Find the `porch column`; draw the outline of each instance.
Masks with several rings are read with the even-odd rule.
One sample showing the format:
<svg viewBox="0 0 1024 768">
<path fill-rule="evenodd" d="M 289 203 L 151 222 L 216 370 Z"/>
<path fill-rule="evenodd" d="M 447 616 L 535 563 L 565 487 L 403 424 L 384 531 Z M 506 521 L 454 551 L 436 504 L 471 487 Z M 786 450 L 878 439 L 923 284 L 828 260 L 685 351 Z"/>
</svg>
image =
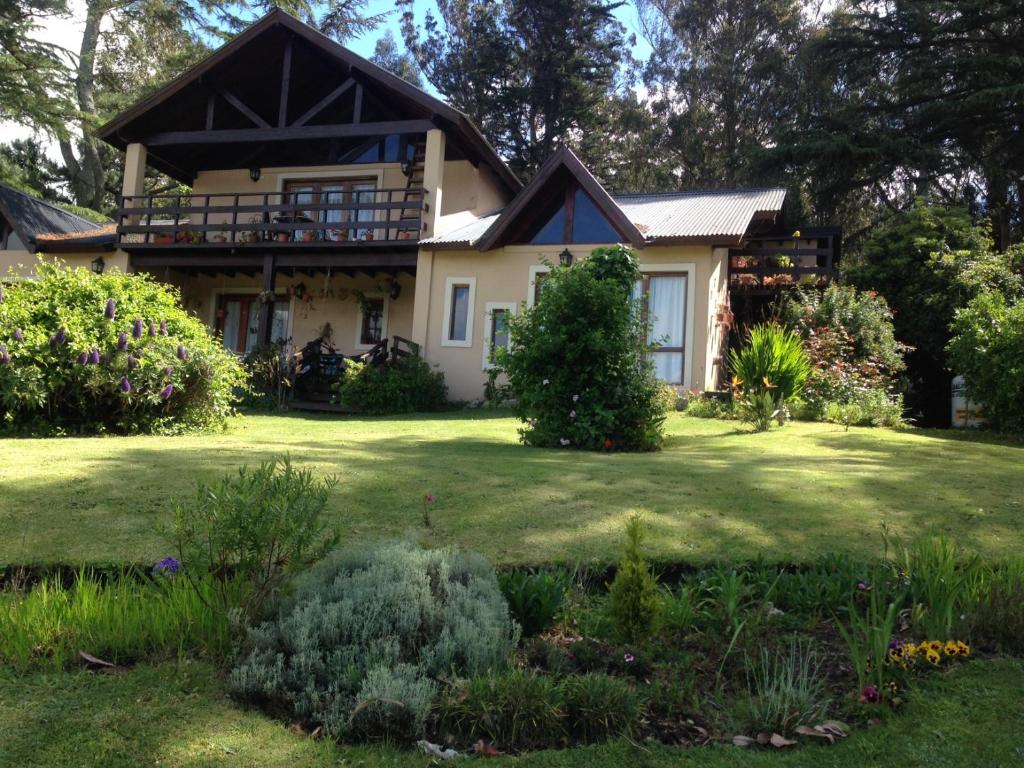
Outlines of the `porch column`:
<svg viewBox="0 0 1024 768">
<path fill-rule="evenodd" d="M 437 226 L 441 213 L 443 186 L 443 172 L 446 140 L 444 132 L 439 129 L 432 129 L 426 132 L 423 184 L 425 190 L 424 207 L 422 215 L 422 227 L 421 238 L 427 238 L 437 234 Z"/>
<path fill-rule="evenodd" d="M 421 356 L 427 357 L 427 343 L 433 260 L 434 252 L 420 249 L 418 253 L 417 262 L 411 340 L 419 345 Z"/>
<path fill-rule="evenodd" d="M 258 321 L 258 340 L 261 345 L 267 345 L 271 343 L 272 323 L 271 313 L 273 306 L 273 302 L 265 299 L 274 293 L 275 278 L 274 254 L 265 254 L 263 258 L 262 275 L 262 292 L 260 297 Z"/>
<path fill-rule="evenodd" d="M 122 191 L 123 196 L 139 196 L 143 194 L 147 155 L 147 147 L 140 143 L 131 143 L 126 147 Z"/>
</svg>

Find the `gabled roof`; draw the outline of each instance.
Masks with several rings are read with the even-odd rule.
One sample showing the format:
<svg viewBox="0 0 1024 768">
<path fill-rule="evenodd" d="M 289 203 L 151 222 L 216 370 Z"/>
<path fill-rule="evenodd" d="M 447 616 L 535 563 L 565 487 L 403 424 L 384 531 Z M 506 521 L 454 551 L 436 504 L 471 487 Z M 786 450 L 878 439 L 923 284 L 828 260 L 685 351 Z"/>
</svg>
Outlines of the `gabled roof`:
<svg viewBox="0 0 1024 768">
<path fill-rule="evenodd" d="M 100 128 L 97 135 L 122 151 L 130 142 L 140 140 L 154 128 L 146 119 L 154 115 L 165 116 L 159 108 L 168 107 L 176 99 L 196 104 L 200 94 L 204 105 L 206 95 L 214 93 L 218 78 L 232 78 L 252 92 L 274 88 L 280 83 L 282 49 L 296 39 L 336 67 L 357 74 L 359 79 L 387 94 L 388 108 L 409 113 L 433 122 L 450 133 L 468 154 L 492 168 L 502 182 L 513 192 L 521 188 L 521 183 L 466 115 L 433 96 L 344 47 L 317 30 L 279 9 L 275 8 L 194 66 L 151 95 L 141 100 Z M 333 88 L 338 82 L 316 82 L 322 73 L 309 73 L 303 86 Z M 254 66 L 232 66 L 244 51 L 253 56 Z M 276 67 L 277 80 L 271 81 L 269 73 Z M 168 161 L 162 169 L 169 172 L 174 170 Z M 266 73 L 255 72 L 255 66 L 266 68 Z M 205 108 L 200 108 L 199 122 L 205 115 Z M 295 70 L 289 69 L 294 83 Z M 260 162 L 258 155 L 252 162 Z M 177 117 L 173 110 L 169 116 Z"/>
<path fill-rule="evenodd" d="M 570 149 L 563 145 L 552 154 L 530 181 L 509 204 L 483 235 L 479 243 L 479 250 L 488 250 L 502 244 L 511 227 L 529 210 L 536 199 L 555 179 L 556 175 L 561 171 L 567 172 L 587 194 L 598 209 L 624 240 L 638 247 L 644 243 L 644 236 L 616 204 L 597 180 Z"/>
<path fill-rule="evenodd" d="M 58 240 L 62 243 L 95 247 L 113 245 L 115 235 L 112 226 L 101 235 L 98 230 L 102 225 L 79 216 L 4 184 L 0 184 L 0 213 L 28 249 L 36 248 L 47 250 L 46 243 Z"/>
<path fill-rule="evenodd" d="M 642 193 L 610 196 L 569 149 L 560 149 L 511 203 L 502 210 L 419 242 L 421 246 L 477 247 L 481 251 L 501 245 L 501 236 L 529 206 L 539 190 L 559 168 L 568 167 L 611 222 L 625 221 L 637 237 L 623 239 L 634 245 L 683 243 L 738 244 L 757 220 L 772 220 L 781 211 L 786 192 L 783 188 L 665 193 Z"/>
</svg>

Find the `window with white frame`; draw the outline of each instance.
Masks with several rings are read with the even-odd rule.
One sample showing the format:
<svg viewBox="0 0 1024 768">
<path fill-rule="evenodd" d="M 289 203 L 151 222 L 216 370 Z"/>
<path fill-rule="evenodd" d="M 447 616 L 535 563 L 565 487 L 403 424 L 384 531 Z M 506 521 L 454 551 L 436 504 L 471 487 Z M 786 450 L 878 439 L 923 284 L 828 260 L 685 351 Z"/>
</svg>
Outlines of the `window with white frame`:
<svg viewBox="0 0 1024 768">
<path fill-rule="evenodd" d="M 550 267 L 546 265 L 534 265 L 530 267 L 528 288 L 527 293 L 527 307 L 533 307 L 539 299 L 542 291 L 544 283 L 550 272 Z"/>
<path fill-rule="evenodd" d="M 517 305 L 513 302 L 488 302 L 485 311 L 485 337 L 483 363 L 484 370 L 492 368 L 495 350 L 499 348 L 509 349 L 510 345 L 510 336 L 508 322 L 510 317 L 516 314 Z"/>
<path fill-rule="evenodd" d="M 446 281 L 445 306 L 442 346 L 459 347 L 471 347 L 473 339 L 473 321 L 475 294 L 475 278 L 448 277 Z"/>
</svg>

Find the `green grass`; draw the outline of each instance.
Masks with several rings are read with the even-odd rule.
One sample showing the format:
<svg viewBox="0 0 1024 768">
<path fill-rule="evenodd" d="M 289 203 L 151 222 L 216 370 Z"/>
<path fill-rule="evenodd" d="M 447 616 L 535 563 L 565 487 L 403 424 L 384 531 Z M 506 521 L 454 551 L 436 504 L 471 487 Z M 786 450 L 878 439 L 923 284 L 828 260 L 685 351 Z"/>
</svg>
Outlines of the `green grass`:
<svg viewBox="0 0 1024 768">
<path fill-rule="evenodd" d="M 22 677 L 0 675 L 0 766 L 26 768 L 114 768 L 157 765 L 190 768 L 201 766 L 310 768 L 314 766 L 427 767 L 427 759 L 392 749 L 341 748 L 291 733 L 282 724 L 254 711 L 241 710 L 220 695 L 214 670 L 203 663 L 141 667 L 126 673 L 109 675 L 45 673 Z M 1019 735 L 1024 726 L 1024 712 L 1018 696 L 1024 687 L 1024 663 L 1017 661 L 977 661 L 931 677 L 900 714 L 877 727 L 855 729 L 850 739 L 836 746 L 808 746 L 783 753 L 767 750 L 742 750 L 729 746 L 681 750 L 667 747 L 637 747 L 623 741 L 596 747 L 530 754 L 522 758 L 487 761 L 487 765 L 556 768 L 701 766 L 707 768 L 767 766 L 774 768 L 856 768 L 891 765 L 906 768 L 1010 767 L 1022 764 L 1024 752 Z"/>
<path fill-rule="evenodd" d="M 170 520 L 175 499 L 192 495 L 194 482 L 287 452 L 301 465 L 341 476 L 329 507 L 347 540 L 396 535 L 421 525 L 423 494 L 436 494 L 428 543 L 456 542 L 482 551 L 498 563 L 613 560 L 618 556 L 623 523 L 630 509 L 645 510 L 653 529 L 647 541 L 654 557 L 702 561 L 725 557 L 734 562 L 762 555 L 776 561 L 806 561 L 829 549 L 871 558 L 881 554 L 881 525 L 905 537 L 940 531 L 989 559 L 1010 554 L 1024 547 L 1024 445 L 982 436 L 920 430 L 850 429 L 828 424 L 795 423 L 763 435 L 742 430 L 736 423 L 671 416 L 665 450 L 652 454 L 598 454 L 525 448 L 517 443 L 516 421 L 504 413 L 464 412 L 442 415 L 382 418 L 253 415 L 236 419 L 225 433 L 177 437 L 8 439 L 0 443 L 0 563 L 152 561 L 171 553 L 156 531 Z"/>
</svg>

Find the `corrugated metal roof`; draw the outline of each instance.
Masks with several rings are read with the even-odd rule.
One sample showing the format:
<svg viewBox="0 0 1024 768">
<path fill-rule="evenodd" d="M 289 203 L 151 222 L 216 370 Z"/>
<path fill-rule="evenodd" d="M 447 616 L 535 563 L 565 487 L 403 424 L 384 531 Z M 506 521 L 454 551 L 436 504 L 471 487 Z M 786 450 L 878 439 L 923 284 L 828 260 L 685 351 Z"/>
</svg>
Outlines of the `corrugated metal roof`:
<svg viewBox="0 0 1024 768">
<path fill-rule="evenodd" d="M 781 188 L 678 193 L 622 195 L 613 196 L 614 200 L 649 241 L 665 238 L 706 237 L 720 236 L 740 238 L 745 234 L 754 216 L 759 212 L 776 212 L 781 210 L 786 191 Z"/>
<path fill-rule="evenodd" d="M 660 239 L 721 237 L 739 239 L 746 233 L 755 214 L 781 211 L 786 192 L 782 187 L 761 189 L 674 193 L 647 193 L 612 196 L 614 201 L 642 233 L 648 242 L 656 242 Z M 475 245 L 502 213 L 498 212 L 439 235 L 419 241 L 421 245 Z"/>
<path fill-rule="evenodd" d="M 474 245 L 500 216 L 499 212 L 478 219 L 449 231 L 420 241 L 420 245 Z"/>
</svg>

